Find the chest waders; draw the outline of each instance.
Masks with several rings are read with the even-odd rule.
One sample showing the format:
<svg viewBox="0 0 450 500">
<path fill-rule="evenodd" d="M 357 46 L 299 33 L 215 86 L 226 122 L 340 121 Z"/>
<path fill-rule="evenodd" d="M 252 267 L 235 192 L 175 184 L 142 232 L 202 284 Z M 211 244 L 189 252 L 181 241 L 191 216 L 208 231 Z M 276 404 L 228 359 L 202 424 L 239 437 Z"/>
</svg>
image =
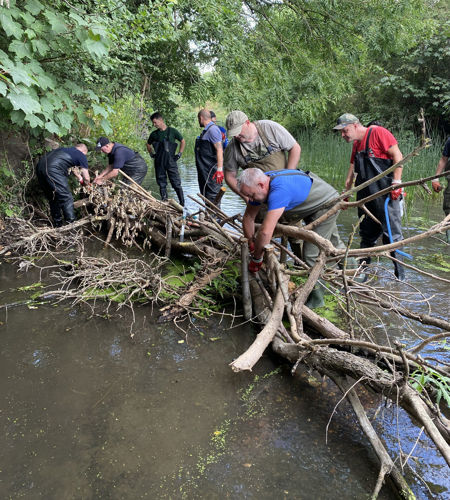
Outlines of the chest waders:
<svg viewBox="0 0 450 500">
<path fill-rule="evenodd" d="M 203 137 L 207 130 L 203 130 L 200 136 L 196 138 L 195 147 L 195 159 L 200 193 L 213 203 L 221 188 L 222 184 L 217 184 L 213 178 L 214 175 L 217 171 L 217 153 L 214 144 L 208 140 L 204 140 Z"/>
<path fill-rule="evenodd" d="M 238 160 L 238 164 L 242 169 L 251 168 L 258 168 L 265 172 L 276 170 L 283 170 L 287 168 L 287 159 L 284 151 L 274 151 L 274 148 L 270 144 L 265 134 L 257 122 L 253 122 L 263 143 L 264 147 L 262 149 L 261 154 L 257 156 L 253 156 L 247 151 L 245 149 L 242 144 L 237 141 L 233 140 L 234 147 L 236 147 L 238 152 L 238 156 L 242 157 Z"/>
<path fill-rule="evenodd" d="M 50 210 L 54 226 L 60 228 L 63 224 L 63 217 L 66 223 L 72 223 L 75 219 L 72 194 L 69 187 L 68 182 L 69 169 L 75 165 L 71 156 L 66 152 L 60 149 L 56 149 L 41 157 L 36 168 L 36 172 L 38 180 L 50 205 Z"/>
<path fill-rule="evenodd" d="M 138 152 L 135 152 L 135 157 L 125 162 L 121 170 L 125 173 L 137 183 L 141 185 L 147 173 L 148 167 L 145 161 Z M 129 183 L 128 179 L 124 179 L 122 182 Z"/>
<path fill-rule="evenodd" d="M 365 204 L 367 208 L 381 223 L 381 226 L 370 217 L 366 215 L 362 209 L 358 207 L 358 217 L 365 216 L 360 225 L 360 233 L 361 239 L 360 248 L 370 248 L 375 246 L 378 239 L 381 235 L 383 244 L 388 244 L 391 242 L 386 220 L 385 207 L 385 199 L 391 195 L 389 193 Z M 357 186 L 369 180 L 383 172 L 393 165 L 392 159 L 385 159 L 370 157 L 369 139 L 373 128 L 369 128 L 364 150 L 355 154 L 354 165 L 354 170 L 357 175 L 355 185 Z M 400 200 L 390 200 L 387 206 L 391 232 L 393 243 L 403 239 L 402 233 L 401 222 Z M 392 185 L 393 172 L 371 184 L 357 193 L 357 200 L 360 200 Z M 403 266 L 396 262 L 394 262 L 395 277 L 403 281 L 405 274 Z M 395 258 L 400 259 L 400 255 L 394 251 L 390 255 Z M 368 265 L 371 261 L 371 258 L 367 257 L 363 259 Z"/>
<path fill-rule="evenodd" d="M 172 187 L 176 193 L 181 205 L 184 206 L 184 195 L 179 174 L 177 163 L 174 157 L 177 147 L 177 143 L 169 141 L 170 129 L 168 126 L 166 135 L 163 140 L 153 143 L 154 151 L 155 149 L 155 175 L 157 183 L 160 189 L 160 194 L 163 201 L 167 200 L 167 177 L 168 177 Z"/>
</svg>

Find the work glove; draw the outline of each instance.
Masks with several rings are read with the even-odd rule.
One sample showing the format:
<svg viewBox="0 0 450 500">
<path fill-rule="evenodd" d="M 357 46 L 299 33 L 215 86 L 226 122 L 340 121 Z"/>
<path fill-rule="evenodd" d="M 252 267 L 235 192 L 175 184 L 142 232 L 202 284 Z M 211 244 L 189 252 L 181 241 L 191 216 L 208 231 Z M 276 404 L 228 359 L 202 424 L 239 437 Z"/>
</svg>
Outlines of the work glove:
<svg viewBox="0 0 450 500">
<path fill-rule="evenodd" d="M 432 182 L 432 186 L 433 190 L 437 193 L 439 193 L 443 188 L 439 181 L 440 180 L 435 180 L 433 181 Z"/>
<path fill-rule="evenodd" d="M 156 155 L 155 153 L 149 153 L 151 158 L 153 159 L 157 156 Z"/>
<path fill-rule="evenodd" d="M 253 240 L 249 240 L 248 245 L 249 250 L 250 254 L 253 254 L 255 249 L 255 244 Z"/>
<path fill-rule="evenodd" d="M 215 174 L 213 175 L 213 179 L 217 184 L 221 184 L 222 183 L 224 179 L 224 175 L 222 170 L 217 170 Z"/>
<path fill-rule="evenodd" d="M 399 189 L 395 189 L 390 192 L 390 196 L 392 200 L 395 200 L 400 199 L 403 193 L 403 188 L 397 188 Z M 402 182 L 399 180 L 393 180 L 392 183 L 393 185 L 397 184 L 399 184 Z"/>
<path fill-rule="evenodd" d="M 183 153 L 178 152 L 180 153 L 175 154 L 174 157 L 175 161 L 177 161 L 181 158 L 182 154 Z"/>
<path fill-rule="evenodd" d="M 256 273 L 257 272 L 261 269 L 263 261 L 263 260 L 262 256 L 260 259 L 255 259 L 253 256 L 250 261 L 248 266 L 248 270 L 252 273 Z"/>
<path fill-rule="evenodd" d="M 84 185 L 84 180 L 85 179 L 81 178 L 79 180 L 80 185 Z"/>
</svg>

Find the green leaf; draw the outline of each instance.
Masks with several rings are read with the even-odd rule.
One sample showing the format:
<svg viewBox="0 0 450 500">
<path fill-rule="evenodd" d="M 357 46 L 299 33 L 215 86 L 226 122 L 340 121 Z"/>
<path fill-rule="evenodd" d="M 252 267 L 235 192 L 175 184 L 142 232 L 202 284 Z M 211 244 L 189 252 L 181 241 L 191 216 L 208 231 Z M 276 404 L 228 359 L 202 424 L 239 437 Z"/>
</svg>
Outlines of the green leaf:
<svg viewBox="0 0 450 500">
<path fill-rule="evenodd" d="M 27 114 L 37 113 L 41 112 L 41 107 L 38 101 L 33 98 L 28 94 L 24 92 L 20 93 L 17 93 L 16 90 L 21 90 L 16 88 L 14 92 L 9 92 L 8 98 L 13 106 L 14 110 L 23 110 Z"/>
<path fill-rule="evenodd" d="M 41 56 L 43 56 L 48 52 L 49 48 L 47 42 L 42 39 L 38 38 L 40 39 L 35 39 L 31 41 L 31 44 L 34 50 L 34 51 L 38 52 Z"/>
<path fill-rule="evenodd" d="M 66 31 L 66 26 L 63 21 L 52 12 L 46 11 L 45 11 L 44 15 L 48 20 L 51 26 L 52 30 L 55 34 L 60 34 Z"/>
<path fill-rule="evenodd" d="M 20 61 L 17 65 L 9 69 L 10 74 L 15 84 L 19 84 L 22 83 L 28 87 L 35 84 L 35 80 L 28 72 L 26 68 Z"/>
<path fill-rule="evenodd" d="M 9 37 L 13 36 L 14 38 L 19 39 L 22 37 L 22 26 L 16 22 L 12 20 L 10 13 L 6 9 L 2 8 L 0 12 L 0 22 L 7 36 Z"/>
<path fill-rule="evenodd" d="M 54 81 L 49 75 L 42 72 L 43 73 L 36 74 L 36 80 L 38 84 L 43 90 L 50 89 L 55 89 L 56 85 Z"/>
<path fill-rule="evenodd" d="M 106 134 L 111 134 L 113 131 L 109 121 L 103 118 L 100 124 L 101 127 Z"/>
<path fill-rule="evenodd" d="M 74 118 L 72 114 L 67 112 L 60 112 L 58 113 L 57 113 L 56 117 L 61 126 L 67 130 L 71 130 L 72 124 Z"/>
<path fill-rule="evenodd" d="M 107 118 L 108 114 L 108 112 L 101 106 L 94 104 L 93 105 L 93 111 L 95 115 L 100 115 L 106 118 Z"/>
<path fill-rule="evenodd" d="M 32 52 L 31 52 L 29 43 L 20 41 L 19 40 L 15 40 L 9 45 L 9 49 L 11 52 L 15 52 L 20 59 L 27 57 L 31 59 L 32 57 Z"/>
<path fill-rule="evenodd" d="M 91 55 L 96 57 L 99 58 L 106 56 L 108 53 L 108 47 L 102 42 L 104 41 L 97 40 L 90 38 L 88 38 L 84 43 L 84 45 L 86 49 Z"/>
<path fill-rule="evenodd" d="M 10 115 L 11 122 L 16 124 L 21 127 L 24 123 L 25 114 L 23 111 L 19 110 L 13 110 Z"/>
<path fill-rule="evenodd" d="M 25 5 L 25 9 L 27 9 L 34 16 L 36 16 L 44 9 L 44 5 L 37 0 L 28 0 Z"/>
<path fill-rule="evenodd" d="M 4 82 L 0 81 L 0 95 L 1 95 L 5 96 L 8 90 L 8 87 Z"/>
<path fill-rule="evenodd" d="M 28 121 L 30 125 L 31 129 L 32 128 L 42 127 L 44 124 L 43 120 L 40 118 L 35 114 L 29 114 L 25 115 L 25 121 Z"/>
<path fill-rule="evenodd" d="M 54 134 L 60 134 L 61 131 L 57 124 L 53 121 L 49 121 L 45 123 L 45 129 Z"/>
</svg>

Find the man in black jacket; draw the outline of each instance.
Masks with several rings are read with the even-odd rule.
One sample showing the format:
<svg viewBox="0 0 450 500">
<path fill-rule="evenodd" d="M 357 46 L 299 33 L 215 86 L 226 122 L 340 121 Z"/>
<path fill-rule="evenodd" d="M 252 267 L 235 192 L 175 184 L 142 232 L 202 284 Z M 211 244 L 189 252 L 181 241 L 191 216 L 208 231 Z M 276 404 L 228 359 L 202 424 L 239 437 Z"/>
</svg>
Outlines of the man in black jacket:
<svg viewBox="0 0 450 500">
<path fill-rule="evenodd" d="M 66 223 L 72 223 L 75 219 L 72 194 L 68 184 L 68 176 L 72 167 L 81 167 L 81 174 L 75 173 L 81 184 L 89 185 L 90 181 L 88 169 L 87 153 L 88 151 L 85 144 L 78 144 L 74 147 L 64 148 L 58 148 L 49 152 L 40 158 L 36 168 L 37 177 L 46 197 L 49 201 L 51 214 L 54 226 L 59 227 L 63 225 L 63 217 Z"/>
</svg>

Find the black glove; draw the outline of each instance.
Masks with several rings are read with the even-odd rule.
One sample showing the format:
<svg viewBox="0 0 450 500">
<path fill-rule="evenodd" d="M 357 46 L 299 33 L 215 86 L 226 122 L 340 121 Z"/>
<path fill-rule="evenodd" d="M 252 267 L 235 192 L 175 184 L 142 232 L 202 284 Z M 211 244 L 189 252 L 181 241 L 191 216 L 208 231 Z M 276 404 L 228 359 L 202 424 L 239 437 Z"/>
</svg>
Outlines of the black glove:
<svg viewBox="0 0 450 500">
<path fill-rule="evenodd" d="M 153 159 L 157 156 L 156 155 L 155 153 L 149 153 L 151 158 Z"/>
<path fill-rule="evenodd" d="M 180 151 L 179 153 L 175 154 L 174 157 L 175 161 L 177 161 L 181 158 L 182 154 Z"/>
</svg>

